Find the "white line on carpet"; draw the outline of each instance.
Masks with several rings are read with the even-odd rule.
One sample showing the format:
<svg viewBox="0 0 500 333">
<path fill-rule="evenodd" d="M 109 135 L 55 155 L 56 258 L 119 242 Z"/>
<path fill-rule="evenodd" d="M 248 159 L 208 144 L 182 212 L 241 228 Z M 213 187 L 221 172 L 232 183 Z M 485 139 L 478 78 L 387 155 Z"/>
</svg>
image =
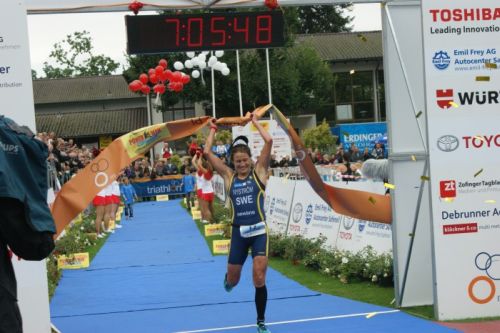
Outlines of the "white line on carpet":
<svg viewBox="0 0 500 333">
<path fill-rule="evenodd" d="M 387 311 L 369 312 L 363 313 L 351 314 L 321 317 L 300 319 L 294 320 L 266 323 L 267 326 L 287 324 L 315 321 L 327 320 L 345 318 L 355 317 L 368 316 L 372 317 L 379 314 L 387 314 L 400 312 L 400 310 L 391 310 Z M 257 326 L 254 324 L 247 325 L 233 326 L 214 328 L 210 328 L 197 330 L 185 331 L 178 331 L 172 333 L 197 333 L 219 331 L 237 329 L 247 328 Z"/>
</svg>

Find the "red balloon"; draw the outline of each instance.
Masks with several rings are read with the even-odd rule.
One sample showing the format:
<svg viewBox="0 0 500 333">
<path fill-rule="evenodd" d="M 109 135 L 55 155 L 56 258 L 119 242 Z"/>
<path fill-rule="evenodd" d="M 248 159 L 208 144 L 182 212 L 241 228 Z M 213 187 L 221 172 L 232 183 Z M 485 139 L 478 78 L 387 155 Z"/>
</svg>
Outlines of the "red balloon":
<svg viewBox="0 0 500 333">
<path fill-rule="evenodd" d="M 148 75 L 151 75 L 155 73 L 155 69 L 151 68 L 148 70 Z"/>
<path fill-rule="evenodd" d="M 150 75 L 149 78 L 150 82 L 154 84 L 156 84 L 158 81 L 158 76 L 154 73 Z"/>
<path fill-rule="evenodd" d="M 167 60 L 163 59 L 160 59 L 159 61 L 159 65 L 163 67 L 163 69 L 166 69 L 168 65 L 168 64 Z"/>
<path fill-rule="evenodd" d="M 175 82 L 175 87 L 174 91 L 179 92 L 183 90 L 183 84 L 180 82 Z"/>
<path fill-rule="evenodd" d="M 160 84 L 157 86 L 159 86 L 158 90 L 160 91 L 157 91 L 161 94 L 164 94 L 166 89 L 166 86 L 164 84 Z"/>
<path fill-rule="evenodd" d="M 174 71 L 172 75 L 172 79 L 170 80 L 177 82 L 181 80 L 182 78 L 182 73 L 178 71 Z"/>
<path fill-rule="evenodd" d="M 163 73 L 165 73 L 167 80 L 171 81 L 173 76 L 173 74 L 171 70 L 167 70 Z"/>
<path fill-rule="evenodd" d="M 169 91 L 174 91 L 175 83 L 176 82 L 169 82 L 167 86 L 167 87 Z"/>
<path fill-rule="evenodd" d="M 136 92 L 140 90 L 143 85 L 143 83 L 142 82 L 138 80 L 133 80 L 129 85 L 129 89 L 134 92 Z"/>
<path fill-rule="evenodd" d="M 157 65 L 155 69 L 155 73 L 158 77 L 162 74 L 160 73 L 163 73 L 164 69 L 162 66 L 158 65 L 158 67 Z"/>
<path fill-rule="evenodd" d="M 146 74 L 142 73 L 141 75 L 140 73 L 139 79 L 143 84 L 147 84 L 149 79 L 148 80 L 148 76 Z"/>
<path fill-rule="evenodd" d="M 184 84 L 186 84 L 190 82 L 190 76 L 188 75 L 183 75 L 181 81 Z"/>
<path fill-rule="evenodd" d="M 162 81 L 163 82 L 168 80 L 168 75 L 167 71 L 165 71 L 161 73 L 160 77 L 160 81 Z"/>
<path fill-rule="evenodd" d="M 147 85 L 143 85 L 141 88 L 141 92 L 146 95 L 150 93 L 151 90 L 149 86 Z"/>
</svg>

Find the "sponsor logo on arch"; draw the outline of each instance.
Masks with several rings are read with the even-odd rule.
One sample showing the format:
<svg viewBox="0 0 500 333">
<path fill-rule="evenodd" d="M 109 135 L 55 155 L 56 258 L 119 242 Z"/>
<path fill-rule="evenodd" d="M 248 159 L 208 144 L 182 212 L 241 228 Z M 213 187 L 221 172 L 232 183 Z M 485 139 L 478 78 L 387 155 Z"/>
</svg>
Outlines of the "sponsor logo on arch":
<svg viewBox="0 0 500 333">
<path fill-rule="evenodd" d="M 472 278 L 467 287 L 468 298 L 473 302 L 480 305 L 487 304 L 493 301 L 499 302 L 500 298 L 497 294 L 496 285 L 496 281 L 500 281 L 500 254 L 494 254 L 492 255 L 486 252 L 481 252 L 476 255 L 474 262 L 477 269 L 486 275 L 479 275 Z"/>
</svg>

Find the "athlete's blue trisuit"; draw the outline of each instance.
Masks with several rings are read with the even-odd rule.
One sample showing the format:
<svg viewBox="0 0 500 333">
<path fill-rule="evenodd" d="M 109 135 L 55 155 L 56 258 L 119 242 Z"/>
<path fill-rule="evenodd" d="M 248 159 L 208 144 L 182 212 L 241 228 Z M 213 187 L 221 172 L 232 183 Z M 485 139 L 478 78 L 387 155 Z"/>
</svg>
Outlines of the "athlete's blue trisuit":
<svg viewBox="0 0 500 333">
<path fill-rule="evenodd" d="M 252 250 L 252 257 L 261 255 L 267 257 L 268 247 L 267 228 L 265 224 L 265 215 L 263 211 L 265 188 L 261 182 L 253 169 L 246 178 L 242 180 L 235 175 L 232 177 L 229 191 L 229 195 L 232 211 L 232 233 L 229 260 L 229 264 L 244 265 L 250 247 Z"/>
</svg>

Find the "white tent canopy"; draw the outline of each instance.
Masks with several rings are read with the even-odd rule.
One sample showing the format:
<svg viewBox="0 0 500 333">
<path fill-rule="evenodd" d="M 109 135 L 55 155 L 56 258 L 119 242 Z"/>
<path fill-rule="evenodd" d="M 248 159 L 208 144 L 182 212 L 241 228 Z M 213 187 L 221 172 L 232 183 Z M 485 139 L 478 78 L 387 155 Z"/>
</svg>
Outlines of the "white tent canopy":
<svg viewBox="0 0 500 333">
<path fill-rule="evenodd" d="M 135 1 L 131 0 L 127 1 L 105 0 L 67 0 L 63 1 L 57 0 L 24 0 L 29 14 L 36 14 L 82 12 L 99 12 L 122 11 L 129 11 L 128 6 Z M 265 7 L 263 0 L 248 0 L 244 1 L 240 0 L 151 0 L 144 3 L 144 7 L 140 10 L 144 11 L 168 9 L 192 9 L 207 8 L 250 7 Z M 354 3 L 379 3 L 381 0 L 363 0 L 359 1 L 331 0 L 316 0 L 312 1 L 294 0 L 278 0 L 279 6 L 302 6 L 306 5 L 327 4 L 333 5 L 337 4 Z"/>
</svg>

